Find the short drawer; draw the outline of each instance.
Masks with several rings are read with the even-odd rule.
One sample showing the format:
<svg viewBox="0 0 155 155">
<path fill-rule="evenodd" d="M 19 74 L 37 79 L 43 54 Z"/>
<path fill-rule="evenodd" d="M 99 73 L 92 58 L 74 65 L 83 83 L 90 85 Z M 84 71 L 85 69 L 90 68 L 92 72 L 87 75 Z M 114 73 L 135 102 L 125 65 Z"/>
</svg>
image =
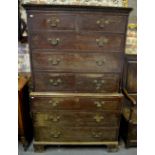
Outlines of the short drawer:
<svg viewBox="0 0 155 155">
<path fill-rule="evenodd" d="M 33 49 L 46 49 L 73 50 L 73 51 L 78 50 L 92 51 L 96 50 L 101 52 L 106 51 L 116 52 L 123 51 L 124 37 L 124 35 L 120 34 L 109 34 L 101 32 L 77 32 L 79 33 L 71 32 L 66 32 L 62 31 L 60 32 L 42 31 L 44 32 L 38 31 L 36 31 L 31 33 L 30 42 L 32 50 Z"/>
<path fill-rule="evenodd" d="M 110 92 L 110 93 L 114 92 L 118 92 L 119 90 L 120 79 L 119 74 L 80 74 L 66 73 L 62 73 L 44 72 L 34 72 L 34 85 L 35 91 L 59 91 L 65 91 L 70 92 L 68 91 L 85 92 Z"/>
<path fill-rule="evenodd" d="M 120 87 L 119 88 L 120 82 L 120 76 L 121 75 L 112 73 L 109 73 L 105 74 L 77 74 L 76 77 L 76 90 L 79 92 L 95 92 L 93 93 L 100 92 L 106 93 L 110 92 L 108 93 L 118 92 Z"/>
<path fill-rule="evenodd" d="M 80 30 L 89 31 L 100 31 L 114 33 L 125 33 L 126 28 L 126 24 L 127 18 L 126 16 L 120 16 L 112 15 L 97 13 L 89 14 L 85 13 L 78 17 L 78 25 Z"/>
<path fill-rule="evenodd" d="M 99 111 L 94 112 L 90 112 L 72 111 L 55 111 L 57 110 L 48 113 L 48 112 L 33 113 L 33 122 L 34 126 L 44 126 L 48 127 L 53 126 L 62 126 L 75 127 L 79 127 L 81 126 L 86 127 L 84 126 L 91 127 L 100 127 L 98 126 L 116 127 L 119 125 L 120 119 L 120 112 L 103 111 L 97 112 Z"/>
<path fill-rule="evenodd" d="M 81 96 L 81 94 L 77 95 L 77 93 L 73 94 L 63 93 L 63 95 L 59 95 L 59 92 L 58 95 L 40 95 L 42 94 L 35 96 L 37 95 L 32 95 L 31 104 L 31 108 L 34 113 L 37 112 L 49 112 L 57 110 L 73 110 L 88 111 L 88 112 L 93 110 L 94 111 L 101 111 L 105 110 L 116 111 L 120 111 L 122 108 L 122 95 L 118 94 L 114 95 L 110 95 L 100 94 L 100 96 L 97 96 L 96 93 L 90 94 L 85 96 Z"/>
<path fill-rule="evenodd" d="M 80 33 L 76 36 L 77 40 L 77 49 L 91 51 L 98 51 L 102 52 L 106 51 L 111 52 L 123 52 L 124 35 L 122 34 L 113 34 L 101 32 L 78 32 Z"/>
<path fill-rule="evenodd" d="M 75 28 L 76 22 L 75 24 L 76 17 L 75 15 L 67 14 L 68 13 L 63 14 L 61 13 L 39 12 L 33 12 L 28 15 L 28 19 L 29 25 L 28 24 L 29 30 L 29 31 L 40 30 L 40 31 L 43 30 L 75 30 Z"/>
<path fill-rule="evenodd" d="M 75 75 L 73 74 L 64 74 L 60 73 L 44 72 L 34 72 L 34 87 L 35 91 L 47 91 L 45 92 L 52 91 L 71 91 L 75 90 Z"/>
<path fill-rule="evenodd" d="M 47 52 L 41 51 L 43 52 L 33 51 L 32 54 L 32 63 L 34 71 L 40 70 L 44 70 L 57 71 L 57 72 L 61 71 L 66 72 L 64 71 L 71 72 L 121 72 L 122 69 L 123 53 L 109 52 L 111 53 L 105 52 L 107 53 L 73 53 L 69 52 L 66 54 L 67 53 L 57 52 Z"/>
<path fill-rule="evenodd" d="M 44 141 L 61 142 L 65 141 L 64 142 L 101 142 L 111 140 L 111 141 L 115 140 L 116 141 L 118 137 L 118 128 L 101 128 L 81 127 L 76 128 L 76 127 L 71 128 L 65 127 L 60 128 L 52 127 L 49 128 L 45 127 L 35 127 L 34 130 L 34 137 L 35 141 Z"/>
</svg>

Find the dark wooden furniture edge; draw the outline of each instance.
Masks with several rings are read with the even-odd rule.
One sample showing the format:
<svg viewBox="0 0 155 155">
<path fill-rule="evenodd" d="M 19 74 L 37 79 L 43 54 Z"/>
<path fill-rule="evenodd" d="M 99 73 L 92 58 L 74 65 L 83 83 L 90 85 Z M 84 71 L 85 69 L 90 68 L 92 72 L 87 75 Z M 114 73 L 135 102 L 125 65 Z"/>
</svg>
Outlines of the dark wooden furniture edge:
<svg viewBox="0 0 155 155">
<path fill-rule="evenodd" d="M 126 59 L 131 61 L 134 60 L 134 61 L 137 60 L 137 54 L 125 54 Z"/>
<path fill-rule="evenodd" d="M 129 95 L 126 89 L 123 89 L 123 93 L 127 100 L 128 99 L 130 101 L 131 105 L 130 109 L 129 122 L 133 121 L 132 120 L 132 117 L 134 109 L 134 108 L 136 105 L 137 104 L 135 99 L 131 96 Z"/>
<path fill-rule="evenodd" d="M 84 6 L 78 5 L 57 5 L 51 4 L 53 5 L 47 4 L 22 4 L 23 7 L 27 10 L 35 9 L 38 10 L 43 8 L 48 10 L 50 8 L 51 10 L 51 8 L 55 10 L 58 9 L 60 10 L 60 8 L 62 9 L 76 11 L 76 9 L 81 10 L 81 11 L 84 10 L 86 11 L 88 8 L 88 10 L 103 11 L 110 11 L 122 13 L 126 13 L 128 14 L 131 10 L 132 12 L 132 8 L 119 7 L 115 7 L 99 6 L 86 6 L 82 5 Z"/>
<path fill-rule="evenodd" d="M 125 60 L 124 65 L 124 69 L 123 70 L 124 72 L 122 84 L 122 89 L 126 90 L 127 91 L 126 89 L 127 81 L 127 77 L 128 71 L 127 73 L 129 62 L 131 62 L 129 63 L 137 61 L 137 54 L 125 54 L 124 57 L 124 62 Z M 127 92 L 125 93 L 129 94 Z"/>
<path fill-rule="evenodd" d="M 132 96 L 130 96 L 125 88 L 123 88 L 123 93 L 126 98 L 130 101 L 131 101 L 132 105 L 135 106 L 136 105 L 136 101 L 135 100 Z"/>
<path fill-rule="evenodd" d="M 30 115 L 29 114 L 30 110 L 29 103 L 29 90 L 30 74 L 20 74 L 18 77 L 18 137 L 21 143 L 23 144 L 24 150 L 25 151 L 27 150 L 33 138 L 32 124 Z"/>
</svg>

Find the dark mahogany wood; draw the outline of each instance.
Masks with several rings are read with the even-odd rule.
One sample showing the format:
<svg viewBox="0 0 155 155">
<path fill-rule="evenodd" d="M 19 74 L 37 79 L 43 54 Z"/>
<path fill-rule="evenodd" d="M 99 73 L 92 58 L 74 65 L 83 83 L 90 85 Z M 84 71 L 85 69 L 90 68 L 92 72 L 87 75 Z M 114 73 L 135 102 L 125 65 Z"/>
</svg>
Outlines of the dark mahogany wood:
<svg viewBox="0 0 155 155">
<path fill-rule="evenodd" d="M 94 51 L 92 50 L 99 51 L 109 51 L 114 52 L 112 51 L 121 52 L 123 51 L 123 47 L 124 37 L 122 34 L 106 34 L 102 32 L 96 32 L 92 33 L 86 32 L 77 32 L 79 33 L 64 31 L 55 32 L 43 31 L 33 31 L 35 32 L 31 32 L 31 36 L 30 38 L 31 44 L 31 48 L 36 49 L 57 49 L 62 50 L 60 49 L 67 50 L 79 50 Z M 57 40 L 57 44 L 56 45 L 51 43 Z M 102 39 L 106 41 L 102 43 Z"/>
<path fill-rule="evenodd" d="M 92 14 L 88 13 L 88 15 L 87 13 L 83 14 L 80 18 L 79 16 L 78 21 L 79 30 L 88 31 L 98 31 L 114 33 L 124 33 L 125 31 L 125 23 L 127 19 L 127 17 L 125 16 L 117 16 L 105 13 L 90 13 Z"/>
<path fill-rule="evenodd" d="M 124 15 L 128 16 L 129 14 L 132 10 L 132 8 L 118 7 L 114 7 L 98 6 L 92 6 L 76 5 L 53 5 L 47 4 L 49 5 L 38 4 L 40 5 L 32 4 L 23 4 L 23 6 L 27 11 L 29 14 L 29 11 L 35 12 L 36 11 L 57 11 L 61 12 L 65 11 L 66 13 L 66 11 L 77 12 L 83 12 L 81 11 L 88 12 L 86 11 L 91 12 L 104 12 L 112 14 L 116 14 L 115 13 Z"/>
<path fill-rule="evenodd" d="M 37 126 L 43 126 L 48 127 L 53 126 L 64 127 L 62 126 L 73 127 L 86 127 L 84 126 L 93 127 L 113 127 L 113 126 L 117 127 L 119 123 L 119 120 L 120 116 L 119 112 L 111 112 L 107 111 L 97 112 L 88 112 L 70 111 L 54 111 L 44 113 L 46 112 L 40 113 L 42 112 L 37 113 L 33 113 L 33 117 L 34 125 Z"/>
<path fill-rule="evenodd" d="M 47 91 L 45 92 L 52 91 L 69 91 L 71 92 L 75 90 L 75 75 L 70 73 L 66 74 L 66 73 L 61 74 L 63 73 L 44 72 L 36 72 L 34 73 L 35 77 L 35 84 L 34 82 L 35 90 L 38 91 Z"/>
<path fill-rule="evenodd" d="M 124 81 L 123 85 L 125 86 L 123 86 L 128 92 L 129 93 L 136 93 L 137 91 L 137 56 L 135 55 L 126 55 L 125 60 L 124 76 Z"/>
<path fill-rule="evenodd" d="M 115 92 L 119 91 L 119 81 L 120 79 L 119 74 L 82 74 L 64 73 L 45 72 L 34 72 L 35 80 L 34 86 L 36 91 L 53 91 L 72 92 Z"/>
<path fill-rule="evenodd" d="M 32 61 L 33 69 L 38 70 L 48 70 L 52 71 L 77 72 L 121 72 L 122 66 L 122 62 L 123 54 L 114 52 L 115 53 L 108 53 L 108 52 L 103 54 L 99 53 L 73 53 L 69 52 L 66 54 L 67 53 L 55 52 L 39 52 L 33 51 L 32 56 Z"/>
<path fill-rule="evenodd" d="M 46 141 L 63 142 L 61 141 L 70 142 L 84 142 L 82 141 L 89 142 L 93 142 L 112 141 L 116 139 L 117 135 L 117 128 L 100 128 L 82 127 L 74 127 L 70 128 L 66 127 L 57 128 L 53 127 L 49 128 L 45 127 L 37 127 L 39 128 L 35 128 L 35 140 L 38 141 Z"/>
<path fill-rule="evenodd" d="M 125 98 L 124 100 L 123 111 L 121 122 L 121 131 L 120 135 L 122 136 L 126 143 L 126 147 L 135 146 L 137 146 L 137 55 L 126 55 L 124 73 L 124 80 L 123 87 Z"/>
<path fill-rule="evenodd" d="M 137 92 L 137 62 L 135 61 L 128 61 L 128 68 L 127 79 L 126 83 L 127 91 L 131 93 L 133 93 Z"/>
<path fill-rule="evenodd" d="M 29 97 L 29 90 L 28 83 L 30 79 L 29 76 L 27 79 L 25 76 L 21 75 L 20 76 L 18 79 L 18 134 L 20 142 L 23 144 L 24 149 L 25 151 L 32 140 L 33 136 L 32 127 L 32 120 L 30 116 L 30 112 Z"/>
<path fill-rule="evenodd" d="M 29 22 L 30 31 L 41 30 L 39 31 L 44 30 L 42 31 L 47 30 L 75 30 L 76 22 L 76 15 L 73 14 L 73 15 L 69 13 L 64 15 L 63 13 L 49 13 L 39 12 L 35 12 L 33 13 L 33 17 L 32 19 L 30 15 L 28 18 Z M 57 20 L 59 21 L 54 21 Z"/>
<path fill-rule="evenodd" d="M 117 92 L 119 91 L 119 87 L 120 79 L 119 74 L 78 74 L 76 77 L 76 88 L 77 92 L 101 92 L 108 93 Z"/>
<path fill-rule="evenodd" d="M 111 96 L 110 98 L 108 97 L 93 97 L 95 96 L 89 97 L 51 97 L 43 97 L 39 96 L 41 97 L 35 97 L 32 99 L 31 106 L 31 110 L 34 112 L 43 112 L 59 110 L 68 110 L 93 111 L 111 110 L 114 111 L 120 111 L 122 107 L 121 100 L 122 100 L 121 96 L 119 97 L 115 97 Z"/>
<path fill-rule="evenodd" d="M 113 149 L 117 151 L 120 117 L 122 106 L 122 93 L 120 92 L 121 88 L 124 57 L 125 42 L 127 25 L 129 13 L 132 9 L 131 8 L 127 8 L 84 6 L 47 5 L 46 5 L 24 5 L 27 11 L 30 52 L 33 86 L 33 92 L 31 94 L 31 108 L 33 117 L 34 133 L 34 149 L 37 151 L 43 151 L 44 145 L 57 144 L 71 145 L 78 144 L 82 145 L 91 144 L 103 144 L 108 145 L 108 149 Z"/>
<path fill-rule="evenodd" d="M 55 30 L 67 30 L 86 31 L 98 31 L 107 32 L 120 33 L 124 33 L 125 31 L 125 25 L 127 18 L 126 16 L 117 16 L 105 13 L 88 13 L 88 14 L 84 12 L 82 13 L 77 13 L 69 12 L 65 13 L 61 12 L 37 12 L 33 12 L 33 16 L 31 16 L 31 14 L 28 16 L 30 31 L 37 30 L 50 30 L 54 31 Z M 54 19 L 59 20 L 55 22 L 57 23 L 52 23 L 56 21 L 53 21 Z"/>
</svg>

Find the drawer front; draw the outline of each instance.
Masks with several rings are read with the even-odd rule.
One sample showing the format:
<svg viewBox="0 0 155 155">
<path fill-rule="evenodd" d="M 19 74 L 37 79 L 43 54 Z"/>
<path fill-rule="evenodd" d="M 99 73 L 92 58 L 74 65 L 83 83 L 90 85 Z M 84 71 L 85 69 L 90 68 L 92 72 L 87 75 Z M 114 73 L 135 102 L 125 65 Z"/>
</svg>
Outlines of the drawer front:
<svg viewBox="0 0 155 155">
<path fill-rule="evenodd" d="M 44 70 L 61 71 L 66 72 L 64 71 L 79 72 L 121 72 L 122 68 L 122 59 L 123 53 L 115 53 L 117 52 L 111 53 L 67 53 L 67 54 L 59 52 L 39 52 L 33 51 L 32 54 L 32 59 L 33 69 L 36 70 Z"/>
<path fill-rule="evenodd" d="M 45 92 L 52 91 L 74 91 L 75 89 L 75 75 L 73 74 L 64 74 L 60 73 L 44 72 L 35 72 L 34 75 L 35 79 L 34 84 L 35 91 L 47 91 Z"/>
<path fill-rule="evenodd" d="M 76 17 L 75 15 L 58 13 L 46 13 L 42 12 L 36 13 L 38 12 L 34 12 L 28 15 L 29 31 L 38 30 L 75 30 L 75 28 L 76 22 L 75 24 Z"/>
<path fill-rule="evenodd" d="M 80 92 L 92 92 L 96 93 L 97 92 L 101 92 L 108 93 L 117 92 L 119 91 L 119 87 L 120 79 L 119 74 L 79 74 L 81 75 L 77 75 L 76 80 L 76 90 Z"/>
<path fill-rule="evenodd" d="M 37 30 L 75 30 L 78 28 L 79 30 L 90 31 L 99 31 L 115 33 L 123 33 L 125 32 L 127 17 L 125 16 L 118 16 L 105 14 L 101 13 L 97 13 L 91 14 L 92 13 L 87 14 L 85 13 L 77 14 L 65 13 L 57 12 L 53 13 L 49 12 L 34 12 L 28 15 L 29 29 L 30 31 Z"/>
<path fill-rule="evenodd" d="M 80 30 L 89 31 L 89 30 L 92 31 L 100 31 L 114 33 L 125 33 L 126 26 L 126 22 L 127 18 L 126 16 L 119 16 L 104 14 L 99 14 L 96 13 L 92 14 L 81 14 L 83 15 L 79 16 L 78 21 L 79 28 Z"/>
<path fill-rule="evenodd" d="M 106 34 L 102 32 L 95 33 L 91 32 L 78 32 L 80 33 L 70 32 L 46 32 L 47 31 L 42 32 L 36 31 L 31 34 L 30 42 L 31 46 L 31 48 L 36 49 L 57 49 L 62 50 L 60 49 L 67 50 L 78 50 L 93 51 L 95 50 L 103 52 L 103 50 L 107 51 L 116 52 L 123 51 L 124 37 L 123 35 L 119 34 Z"/>
<path fill-rule="evenodd" d="M 62 111 L 53 111 L 50 113 L 33 113 L 33 122 L 34 126 L 44 126 L 48 127 L 53 126 L 59 126 L 78 127 L 83 126 L 92 127 L 106 126 L 109 127 L 117 127 L 119 124 L 120 117 L 120 113 L 118 112 L 104 111 L 100 112 L 90 112 L 72 111 L 64 111 L 60 110 Z"/>
<path fill-rule="evenodd" d="M 118 129 L 116 128 L 93 128 L 87 127 L 79 128 L 81 127 L 75 128 L 77 127 L 71 128 L 53 128 L 39 127 L 35 127 L 34 130 L 34 137 L 35 141 L 46 141 L 63 142 L 61 141 L 68 142 L 92 142 L 96 141 L 97 142 L 101 142 L 111 140 L 117 140 L 118 136 L 117 138 Z"/>
<path fill-rule="evenodd" d="M 123 35 L 115 34 L 106 34 L 102 32 L 96 33 L 86 32 L 88 33 L 84 32 L 82 34 L 82 32 L 78 34 L 77 39 L 78 45 L 78 49 L 85 50 L 91 51 L 89 50 L 95 51 L 93 50 L 104 52 L 102 51 L 117 52 L 123 51 L 123 46 L 122 46 L 124 41 L 124 37 Z"/>
<path fill-rule="evenodd" d="M 84 97 L 76 96 L 76 95 L 73 97 L 63 97 L 57 96 L 59 97 L 51 96 L 46 97 L 44 96 L 33 96 L 31 100 L 32 111 L 35 113 L 36 112 L 50 112 L 56 110 L 72 110 L 89 111 L 100 111 L 107 110 L 116 111 L 120 111 L 122 107 L 122 97 L 120 96 L 116 97 L 112 96 L 108 97 L 95 97 L 95 95 L 93 95 L 90 97 Z"/>
<path fill-rule="evenodd" d="M 110 92 L 110 93 L 119 91 L 119 74 L 79 74 L 65 73 L 61 73 L 43 72 L 36 72 L 34 73 L 35 81 L 34 80 L 35 87 L 35 91 L 67 91 L 86 92 Z"/>
<path fill-rule="evenodd" d="M 31 48 L 36 49 L 60 49 L 58 50 L 65 49 L 76 49 L 76 33 L 74 32 L 63 32 L 65 31 L 57 32 L 46 31 L 40 32 L 42 31 L 35 31 L 37 32 L 32 32 L 30 39 Z"/>
</svg>

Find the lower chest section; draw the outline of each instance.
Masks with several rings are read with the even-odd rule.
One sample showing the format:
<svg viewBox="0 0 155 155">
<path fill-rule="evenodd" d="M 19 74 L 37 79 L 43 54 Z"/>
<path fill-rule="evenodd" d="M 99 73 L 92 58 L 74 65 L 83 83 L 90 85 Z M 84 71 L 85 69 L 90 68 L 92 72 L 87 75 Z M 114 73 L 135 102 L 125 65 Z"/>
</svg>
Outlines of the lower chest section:
<svg viewBox="0 0 155 155">
<path fill-rule="evenodd" d="M 109 140 L 117 140 L 121 108 L 122 108 L 122 98 L 121 94 L 111 94 L 107 95 L 99 93 L 100 94 L 94 93 L 90 94 L 84 93 L 68 93 L 62 94 L 64 93 L 58 93 L 52 94 L 44 93 L 47 95 L 32 95 L 31 106 L 35 136 L 35 141 L 58 141 L 56 142 L 64 141 L 69 142 L 73 141 L 86 142 L 97 141 L 97 142 Z"/>
</svg>

